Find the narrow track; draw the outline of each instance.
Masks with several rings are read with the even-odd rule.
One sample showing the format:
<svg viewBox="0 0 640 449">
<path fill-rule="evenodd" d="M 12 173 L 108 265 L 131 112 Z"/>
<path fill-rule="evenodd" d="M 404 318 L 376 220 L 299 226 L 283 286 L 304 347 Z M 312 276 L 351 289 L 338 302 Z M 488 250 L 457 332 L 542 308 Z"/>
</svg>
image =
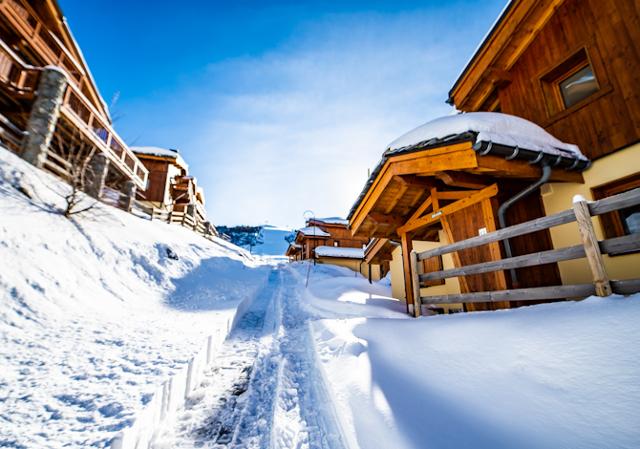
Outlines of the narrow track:
<svg viewBox="0 0 640 449">
<path fill-rule="evenodd" d="M 316 363 L 309 326 L 309 319 L 299 306 L 301 285 L 287 267 L 279 267 L 270 274 L 267 285 L 253 302 L 223 346 L 216 363 L 211 369 L 201 387 L 178 417 L 173 435 L 163 439 L 160 447 L 234 449 L 344 449 L 341 433 Z"/>
</svg>

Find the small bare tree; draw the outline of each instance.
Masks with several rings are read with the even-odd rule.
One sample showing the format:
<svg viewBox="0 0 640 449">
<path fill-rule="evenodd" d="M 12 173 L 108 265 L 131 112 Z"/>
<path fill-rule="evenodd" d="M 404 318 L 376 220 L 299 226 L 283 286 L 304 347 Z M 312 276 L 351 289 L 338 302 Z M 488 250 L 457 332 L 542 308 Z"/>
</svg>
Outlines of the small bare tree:
<svg viewBox="0 0 640 449">
<path fill-rule="evenodd" d="M 54 190 L 64 201 L 62 209 L 60 209 L 61 214 L 67 218 L 87 212 L 97 205 L 97 200 L 88 196 L 85 192 L 89 184 L 93 179 L 96 174 L 92 170 L 91 162 L 96 152 L 96 147 L 75 136 L 62 136 L 60 132 L 56 137 L 55 141 L 57 152 L 51 158 L 61 166 L 64 172 L 65 178 L 68 184 L 63 191 Z"/>
</svg>

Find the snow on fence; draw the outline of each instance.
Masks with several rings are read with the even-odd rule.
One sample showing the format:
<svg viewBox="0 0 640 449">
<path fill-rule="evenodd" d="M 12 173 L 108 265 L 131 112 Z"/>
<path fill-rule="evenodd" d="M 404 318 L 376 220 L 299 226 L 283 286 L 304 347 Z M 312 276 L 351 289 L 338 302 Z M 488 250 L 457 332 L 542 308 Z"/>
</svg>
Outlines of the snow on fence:
<svg viewBox="0 0 640 449">
<path fill-rule="evenodd" d="M 188 363 L 188 364 L 156 388 L 151 400 L 137 416 L 132 426 L 123 430 L 111 441 L 110 449 L 148 449 L 152 447 L 154 440 L 163 428 L 164 424 L 171 421 L 173 414 L 184 406 L 189 397 L 201 383 L 204 378 L 204 373 L 211 365 L 220 347 L 228 335 L 235 319 L 236 312 L 227 322 L 226 332 L 220 329 L 213 335 L 209 336 L 206 343 Z"/>
<path fill-rule="evenodd" d="M 489 233 L 419 253 L 412 251 L 411 256 L 412 288 L 415 296 L 422 305 L 435 304 L 507 301 L 528 301 L 587 297 L 591 295 L 607 296 L 613 293 L 628 295 L 640 291 L 640 279 L 610 280 L 605 269 L 602 254 L 617 254 L 640 250 L 640 232 L 601 241 L 597 240 L 591 217 L 635 206 L 640 204 L 640 187 L 626 192 L 593 202 L 587 202 L 583 197 L 575 197 L 572 209 L 508 227 Z M 564 285 L 442 295 L 420 296 L 420 282 L 535 266 L 586 257 L 592 275 L 593 283 L 586 284 Z M 426 273 L 421 273 L 421 261 L 429 258 L 472 248 L 514 237 L 528 234 L 572 222 L 577 222 L 582 244 L 493 261 Z M 420 307 L 415 307 L 413 313 L 417 316 L 421 313 Z"/>
</svg>

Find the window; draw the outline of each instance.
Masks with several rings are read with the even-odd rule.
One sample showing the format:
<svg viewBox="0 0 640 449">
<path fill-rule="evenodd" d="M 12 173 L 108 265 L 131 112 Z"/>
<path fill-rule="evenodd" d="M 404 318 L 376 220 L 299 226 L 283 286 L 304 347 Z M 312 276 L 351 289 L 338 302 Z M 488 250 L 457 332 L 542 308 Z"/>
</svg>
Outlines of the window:
<svg viewBox="0 0 640 449">
<path fill-rule="evenodd" d="M 552 69 L 547 71 L 540 79 L 549 117 L 553 117 L 565 111 L 579 106 L 585 100 L 601 90 L 597 75 L 598 71 L 594 69 L 591 59 L 585 48 L 581 48 Z M 596 56 L 595 61 L 600 61 Z"/>
<path fill-rule="evenodd" d="M 640 205 L 630 207 L 605 214 L 600 216 L 604 234 L 606 238 L 619 237 L 636 233 L 640 233 Z M 595 198 L 600 199 L 634 189 L 640 187 L 640 172 L 633 175 L 592 189 Z"/>
<path fill-rule="evenodd" d="M 560 94 L 561 93 L 565 108 L 569 108 L 585 98 L 598 91 L 598 85 L 592 69 L 590 65 L 587 65 L 565 79 L 559 83 Z"/>
</svg>

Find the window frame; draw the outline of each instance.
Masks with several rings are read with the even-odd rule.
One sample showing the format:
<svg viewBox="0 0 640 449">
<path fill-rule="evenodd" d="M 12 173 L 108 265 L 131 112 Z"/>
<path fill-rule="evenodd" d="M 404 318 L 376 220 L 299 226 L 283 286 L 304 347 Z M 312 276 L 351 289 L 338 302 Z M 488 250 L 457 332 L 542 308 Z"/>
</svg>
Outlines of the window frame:
<svg viewBox="0 0 640 449">
<path fill-rule="evenodd" d="M 628 191 L 640 187 L 640 172 L 635 173 L 604 184 L 591 188 L 592 194 L 595 200 L 606 198 L 610 196 Z M 626 233 L 620 211 L 614 211 L 599 216 L 600 226 L 603 234 L 606 239 L 631 235 Z M 611 253 L 608 255 L 613 256 L 640 253 L 640 249 L 635 251 L 631 251 L 616 253 Z"/>
<path fill-rule="evenodd" d="M 560 62 L 549 67 L 539 74 L 538 79 L 548 118 L 544 126 L 548 126 L 585 106 L 612 91 L 612 87 L 607 79 L 605 67 L 595 45 L 583 45 L 564 55 Z M 569 107 L 566 107 L 559 84 L 587 66 L 590 67 L 599 89 Z"/>
</svg>

